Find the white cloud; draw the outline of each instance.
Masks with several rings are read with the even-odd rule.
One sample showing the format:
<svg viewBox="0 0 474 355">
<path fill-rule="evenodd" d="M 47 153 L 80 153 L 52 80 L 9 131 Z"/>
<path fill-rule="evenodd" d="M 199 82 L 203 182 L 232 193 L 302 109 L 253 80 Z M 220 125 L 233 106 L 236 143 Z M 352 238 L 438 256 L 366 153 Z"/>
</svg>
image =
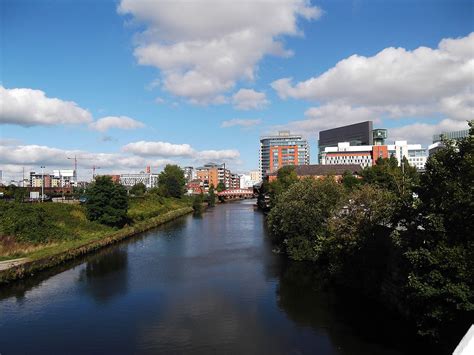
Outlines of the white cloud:
<svg viewBox="0 0 474 355">
<path fill-rule="evenodd" d="M 216 0 L 198 1 L 176 0 L 171 2 L 164 0 L 122 0 L 118 7 L 118 13 L 125 15 L 131 15 L 134 21 L 145 25 L 146 29 L 137 36 L 135 55 L 139 64 L 153 66 L 161 70 L 163 77 L 162 86 L 171 93 L 202 103 L 213 102 L 217 96 L 233 88 L 239 79 L 254 80 L 258 62 L 267 54 L 286 56 L 292 54 L 284 48 L 281 37 L 285 35 L 301 35 L 297 22 L 301 18 L 310 20 L 319 18 L 323 13 L 319 8 L 310 4 L 309 0 L 286 0 L 276 1 L 256 0 L 248 1 Z"/>
<path fill-rule="evenodd" d="M 62 100 L 57 98 L 48 98 L 44 91 L 25 88 L 18 88 L 10 89 L 0 86 L 0 124 L 12 124 L 24 126 L 45 125 L 70 124 L 75 124 L 88 123 L 92 121 L 92 116 L 88 111 L 78 106 L 75 102 Z"/>
<path fill-rule="evenodd" d="M 72 168 L 72 162 L 66 157 L 77 156 L 78 160 L 78 165 L 79 177 L 83 179 L 90 179 L 92 166 L 94 165 L 101 168 L 100 173 L 106 173 L 117 172 L 115 173 L 143 170 L 148 165 L 155 169 L 173 161 L 166 159 L 152 159 L 115 153 L 98 153 L 79 150 L 66 150 L 53 147 L 38 145 L 0 145 L 0 164 L 5 176 L 18 177 L 24 166 L 29 171 L 39 170 L 41 165 L 46 166 L 47 172 L 57 168 Z"/>
<path fill-rule="evenodd" d="M 232 102 L 235 108 L 241 110 L 259 109 L 263 108 L 268 105 L 269 102 L 266 97 L 265 93 L 256 91 L 252 89 L 241 89 L 232 96 Z"/>
<path fill-rule="evenodd" d="M 157 142 L 147 141 L 141 141 L 137 142 L 126 144 L 122 149 L 125 153 L 126 152 L 141 156 L 150 156 L 173 157 L 189 157 L 193 156 L 195 152 L 193 148 L 188 144 L 172 144 L 172 143 L 156 141 Z"/>
<path fill-rule="evenodd" d="M 402 126 L 403 127 L 392 128 L 388 130 L 390 140 L 406 140 L 410 143 L 419 143 L 426 146 L 432 143 L 432 139 L 433 135 L 442 133 L 443 132 L 455 131 L 469 129 L 468 125 L 466 121 L 460 121 L 448 119 L 444 119 L 438 123 L 430 124 L 419 122 Z"/>
<path fill-rule="evenodd" d="M 169 157 L 175 157 L 188 158 L 196 160 L 231 160 L 239 158 L 240 154 L 238 150 L 209 150 L 197 151 L 188 144 L 172 144 L 172 143 L 156 141 L 157 142 L 149 141 L 140 141 L 125 145 L 122 149 L 123 152 L 130 153 L 140 156 Z"/>
<path fill-rule="evenodd" d="M 125 116 L 108 116 L 99 119 L 89 125 L 90 128 L 101 132 L 104 132 L 112 128 L 115 128 L 127 130 L 145 127 L 145 125 L 141 122 Z"/>
<path fill-rule="evenodd" d="M 398 105 L 417 105 L 435 104 L 443 98 L 459 94 L 474 84 L 474 32 L 468 36 L 457 39 L 445 39 L 441 41 L 437 49 L 420 47 L 412 51 L 401 48 L 386 48 L 372 57 L 354 55 L 341 61 L 334 67 L 320 75 L 299 83 L 292 85 L 291 78 L 283 78 L 272 83 L 272 87 L 276 90 L 281 98 L 298 98 L 325 101 L 339 100 L 352 105 L 383 106 Z"/>
<path fill-rule="evenodd" d="M 226 120 L 222 122 L 221 127 L 224 128 L 238 126 L 246 128 L 252 127 L 258 125 L 262 123 L 262 119 L 232 119 L 230 120 Z"/>
</svg>

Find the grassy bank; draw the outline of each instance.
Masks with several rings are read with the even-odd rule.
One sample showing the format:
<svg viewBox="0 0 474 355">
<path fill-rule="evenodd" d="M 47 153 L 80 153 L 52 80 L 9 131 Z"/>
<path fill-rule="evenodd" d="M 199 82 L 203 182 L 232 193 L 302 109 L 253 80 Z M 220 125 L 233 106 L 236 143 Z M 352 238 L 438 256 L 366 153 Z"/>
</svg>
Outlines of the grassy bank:
<svg viewBox="0 0 474 355">
<path fill-rule="evenodd" d="M 14 269 L 0 274 L 0 282 L 20 277 L 34 270 L 45 268 L 106 245 L 151 228 L 192 211 L 190 204 L 187 200 L 149 196 L 151 197 L 131 199 L 129 211 L 130 224 L 121 229 L 112 228 L 87 220 L 83 206 L 49 203 L 29 205 L 14 205 L 4 202 L 0 208 L 0 261 L 22 258 L 27 258 L 30 262 Z"/>
</svg>

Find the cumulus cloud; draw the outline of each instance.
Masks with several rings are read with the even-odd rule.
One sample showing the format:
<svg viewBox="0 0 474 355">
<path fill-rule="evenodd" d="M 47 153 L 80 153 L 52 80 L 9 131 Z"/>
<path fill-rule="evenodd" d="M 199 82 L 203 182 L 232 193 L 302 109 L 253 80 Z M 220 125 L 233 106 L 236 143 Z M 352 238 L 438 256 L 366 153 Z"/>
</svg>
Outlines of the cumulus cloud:
<svg viewBox="0 0 474 355">
<path fill-rule="evenodd" d="M 78 106 L 75 102 L 62 100 L 57 98 L 51 98 L 46 96 L 45 92 L 28 88 L 18 88 L 10 89 L 0 86 L 0 124 L 11 124 L 25 126 L 68 124 L 77 124 L 88 123 L 92 121 L 92 115 L 86 110 Z"/>
<path fill-rule="evenodd" d="M 145 125 L 141 122 L 133 119 L 126 116 L 108 116 L 99 119 L 89 125 L 90 128 L 101 132 L 104 132 L 112 128 L 115 128 L 127 130 L 145 127 Z"/>
<path fill-rule="evenodd" d="M 420 47 L 411 51 L 401 48 L 387 48 L 371 57 L 353 55 L 339 62 L 333 67 L 320 75 L 293 85 L 291 78 L 284 78 L 273 82 L 272 86 L 282 99 L 293 98 L 319 101 L 320 106 L 310 108 L 305 114 L 305 119 L 288 123 L 285 127 L 303 131 L 312 130 L 315 134 L 321 130 L 358 122 L 368 120 L 391 126 L 390 121 L 397 120 L 396 125 L 403 123 L 403 118 L 434 119 L 442 120 L 437 123 L 413 123 L 388 130 L 392 139 L 405 139 L 426 144 L 431 141 L 431 136 L 442 131 L 463 129 L 467 128 L 466 120 L 474 118 L 474 32 L 465 37 L 454 39 L 443 39 L 435 49 Z"/>
<path fill-rule="evenodd" d="M 403 127 L 392 128 L 388 130 L 390 140 L 406 140 L 412 143 L 420 143 L 426 145 L 431 144 L 433 135 L 442 133 L 443 132 L 455 131 L 469 129 L 468 125 L 466 121 L 460 121 L 448 119 L 444 119 L 437 123 L 431 124 L 422 122 L 418 122 L 402 126 Z"/>
<path fill-rule="evenodd" d="M 232 96 L 232 102 L 235 108 L 239 110 L 261 109 L 268 105 L 269 102 L 266 97 L 265 93 L 256 91 L 252 89 L 241 89 Z"/>
<path fill-rule="evenodd" d="M 232 119 L 230 120 L 226 120 L 222 122 L 221 127 L 224 128 L 238 126 L 246 128 L 252 127 L 258 125 L 262 123 L 262 119 Z"/>
<path fill-rule="evenodd" d="M 314 20 L 322 15 L 321 9 L 310 4 L 309 0 L 296 0 L 266 1 L 262 0 L 237 2 L 229 0 L 195 1 L 177 0 L 172 2 L 163 0 L 122 0 L 118 7 L 118 13 L 132 16 L 133 21 L 145 25 L 145 30 L 138 35 L 134 53 L 139 64 L 153 66 L 160 69 L 163 77 L 161 83 L 163 88 L 176 95 L 190 99 L 194 102 L 203 103 L 214 102 L 219 95 L 233 88 L 239 79 L 254 80 L 258 62 L 267 54 L 286 56 L 292 53 L 284 48 L 281 37 L 287 35 L 293 36 L 302 34 L 297 25 L 299 19 Z"/>
<path fill-rule="evenodd" d="M 238 150 L 211 150 L 197 151 L 188 144 L 172 144 L 172 143 L 156 141 L 157 142 L 149 141 L 140 141 L 138 142 L 130 143 L 121 148 L 123 152 L 134 154 L 138 156 L 171 157 L 191 158 L 197 160 L 231 160 L 239 158 L 240 154 Z"/>
<path fill-rule="evenodd" d="M 26 169 L 36 171 L 41 165 L 46 166 L 47 172 L 57 168 L 72 168 L 71 161 L 66 157 L 77 156 L 78 160 L 78 165 L 79 177 L 83 179 L 90 179 L 91 175 L 91 169 L 93 165 L 100 167 L 102 173 L 116 172 L 116 173 L 140 170 L 144 170 L 145 167 L 149 165 L 155 169 L 173 161 L 166 159 L 153 159 L 115 153 L 103 153 L 91 152 L 80 150 L 66 150 L 58 148 L 40 145 L 18 145 L 11 144 L 7 145 L 0 145 L 0 164 L 5 176 L 17 176 L 24 166 Z"/>
<path fill-rule="evenodd" d="M 320 75 L 294 85 L 289 77 L 272 82 L 272 86 L 281 98 L 296 98 L 326 101 L 338 100 L 350 105 L 384 106 L 397 105 L 429 105 L 437 103 L 441 99 L 462 93 L 472 87 L 474 80 L 474 32 L 466 37 L 457 39 L 443 39 L 437 49 L 420 47 L 412 51 L 401 48 L 386 48 L 372 57 L 354 55 L 339 62 L 332 68 Z"/>
</svg>

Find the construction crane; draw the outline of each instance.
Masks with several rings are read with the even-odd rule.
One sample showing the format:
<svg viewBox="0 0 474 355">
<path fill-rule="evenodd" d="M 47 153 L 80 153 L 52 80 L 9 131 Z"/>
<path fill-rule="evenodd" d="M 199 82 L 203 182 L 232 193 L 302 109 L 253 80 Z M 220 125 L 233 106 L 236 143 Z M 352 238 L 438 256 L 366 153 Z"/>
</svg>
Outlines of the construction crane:
<svg viewBox="0 0 474 355">
<path fill-rule="evenodd" d="M 67 157 L 68 160 L 74 160 L 74 178 L 77 185 L 78 182 L 77 165 L 77 158 L 75 154 L 74 157 Z"/>
</svg>

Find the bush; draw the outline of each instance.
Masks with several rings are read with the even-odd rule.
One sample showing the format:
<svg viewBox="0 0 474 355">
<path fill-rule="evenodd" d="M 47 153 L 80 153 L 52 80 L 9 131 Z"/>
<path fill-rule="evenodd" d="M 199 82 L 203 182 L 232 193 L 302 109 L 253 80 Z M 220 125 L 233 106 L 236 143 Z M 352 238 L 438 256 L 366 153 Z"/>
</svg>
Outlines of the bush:
<svg viewBox="0 0 474 355">
<path fill-rule="evenodd" d="M 0 202 L 0 236 L 14 236 L 16 241 L 26 243 L 44 243 L 62 238 L 63 236 L 60 229 L 52 222 L 44 208 L 37 205 L 14 203 Z"/>
</svg>

